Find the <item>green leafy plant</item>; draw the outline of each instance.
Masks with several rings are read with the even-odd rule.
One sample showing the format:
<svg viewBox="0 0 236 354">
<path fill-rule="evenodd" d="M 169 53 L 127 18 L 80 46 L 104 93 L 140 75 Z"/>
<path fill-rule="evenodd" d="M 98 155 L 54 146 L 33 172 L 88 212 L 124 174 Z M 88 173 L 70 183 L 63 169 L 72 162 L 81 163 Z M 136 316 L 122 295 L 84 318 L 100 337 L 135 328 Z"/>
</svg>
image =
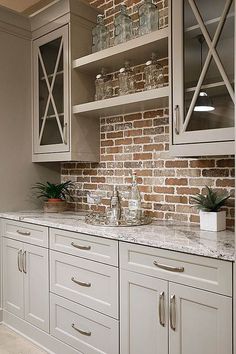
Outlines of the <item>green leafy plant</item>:
<svg viewBox="0 0 236 354">
<path fill-rule="evenodd" d="M 206 187 L 207 191 L 206 195 L 202 194 L 198 194 L 195 196 L 191 197 L 191 200 L 195 203 L 194 206 L 198 209 L 202 211 L 211 212 L 218 212 L 222 206 L 224 206 L 226 202 L 230 197 L 230 195 L 226 194 L 218 194 L 217 192 L 213 191 L 213 189 L 207 186 Z"/>
<path fill-rule="evenodd" d="M 75 187 L 72 181 L 66 181 L 66 182 L 58 184 L 54 184 L 49 182 L 43 183 L 37 182 L 31 189 L 36 190 L 36 194 L 37 198 L 45 198 L 46 200 L 53 199 L 58 199 L 65 200 L 68 198 L 71 200 L 73 200 L 71 188 Z"/>
</svg>

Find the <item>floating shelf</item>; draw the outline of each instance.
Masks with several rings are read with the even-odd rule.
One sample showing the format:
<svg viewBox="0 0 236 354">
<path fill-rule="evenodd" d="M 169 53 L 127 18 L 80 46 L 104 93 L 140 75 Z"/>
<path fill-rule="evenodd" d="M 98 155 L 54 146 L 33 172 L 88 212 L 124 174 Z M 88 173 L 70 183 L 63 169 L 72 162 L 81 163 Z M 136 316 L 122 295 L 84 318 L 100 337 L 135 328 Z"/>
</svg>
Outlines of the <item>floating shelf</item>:
<svg viewBox="0 0 236 354">
<path fill-rule="evenodd" d="M 169 85 L 164 87 L 155 89 L 147 91 L 139 92 L 127 95 L 115 97 L 108 99 L 81 104 L 73 106 L 73 113 L 85 117 L 97 117 L 112 116 L 120 114 L 124 114 L 155 109 L 159 107 L 163 107 L 168 105 L 169 89 Z"/>
<path fill-rule="evenodd" d="M 168 56 L 168 28 L 164 28 L 126 42 L 83 57 L 80 58 L 73 61 L 73 68 L 82 71 L 86 71 L 92 74 L 97 74 L 102 67 L 106 67 L 109 72 L 113 72 L 121 68 L 126 60 L 130 61 L 132 65 L 136 65 L 144 63 L 149 59 L 152 52 L 156 52 L 159 58 L 163 58 Z"/>
</svg>

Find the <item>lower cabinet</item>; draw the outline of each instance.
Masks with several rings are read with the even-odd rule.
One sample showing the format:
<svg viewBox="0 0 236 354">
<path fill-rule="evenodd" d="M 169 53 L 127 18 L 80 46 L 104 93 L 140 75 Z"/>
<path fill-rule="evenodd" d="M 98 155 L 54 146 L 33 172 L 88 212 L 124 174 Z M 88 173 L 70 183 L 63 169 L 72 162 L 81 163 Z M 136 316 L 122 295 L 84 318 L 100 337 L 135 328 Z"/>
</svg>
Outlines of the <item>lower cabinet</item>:
<svg viewBox="0 0 236 354">
<path fill-rule="evenodd" d="M 120 303 L 121 309 L 120 316 L 121 354 L 164 354 L 168 353 L 168 332 L 167 328 L 168 324 L 167 301 L 168 291 L 168 286 L 167 282 L 140 274 L 129 272 L 130 271 L 120 270 L 121 282 L 120 286 L 121 292 Z"/>
<path fill-rule="evenodd" d="M 75 303 L 54 294 L 51 294 L 50 299 L 50 333 L 58 339 L 78 350 L 78 354 L 119 354 L 119 321 L 89 308 Z"/>
<path fill-rule="evenodd" d="M 121 306 L 120 323 L 121 345 L 121 354 L 200 354 L 232 354 L 232 298 L 225 296 L 175 283 L 124 270 L 121 270 L 121 285 L 120 296 Z"/>
<path fill-rule="evenodd" d="M 45 331 L 49 332 L 49 286 L 48 263 L 48 250 L 44 248 L 7 238 L 3 238 L 3 295 L 4 309 L 25 320 L 35 326 Z"/>
</svg>

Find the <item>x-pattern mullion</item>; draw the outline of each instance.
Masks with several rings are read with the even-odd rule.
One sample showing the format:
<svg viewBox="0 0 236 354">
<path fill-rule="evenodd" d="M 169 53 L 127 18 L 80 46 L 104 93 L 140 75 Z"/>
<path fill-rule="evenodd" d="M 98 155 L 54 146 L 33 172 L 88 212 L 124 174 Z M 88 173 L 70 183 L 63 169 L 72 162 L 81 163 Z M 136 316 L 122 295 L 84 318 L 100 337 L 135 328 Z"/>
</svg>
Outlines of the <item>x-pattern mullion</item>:
<svg viewBox="0 0 236 354">
<path fill-rule="evenodd" d="M 38 54 L 39 54 L 39 58 L 43 72 L 45 79 L 48 91 L 48 97 L 42 124 L 40 133 L 39 138 L 39 145 L 41 142 L 45 125 L 47 117 L 50 101 L 51 101 L 55 114 L 62 141 L 64 140 L 63 136 L 63 132 L 61 126 L 59 116 L 53 95 L 53 90 L 58 69 L 63 46 L 63 39 L 61 39 L 61 41 L 55 66 L 52 78 L 52 80 L 51 84 L 50 84 L 43 60 L 40 50 L 40 48 Z"/>
<path fill-rule="evenodd" d="M 234 103 L 235 102 L 234 93 L 233 89 L 228 78 L 226 74 L 223 66 L 218 55 L 215 48 L 217 44 L 223 28 L 228 13 L 231 5 L 232 4 L 232 0 L 227 1 L 223 12 L 215 33 L 212 41 L 205 26 L 205 25 L 202 19 L 200 12 L 197 7 L 194 0 L 188 0 L 191 7 L 196 18 L 200 28 L 207 43 L 209 48 L 208 54 L 204 64 L 191 102 L 185 121 L 183 125 L 183 131 L 186 131 L 191 116 L 196 103 L 197 98 L 199 95 L 201 88 L 212 58 L 213 57 L 225 84 Z"/>
</svg>

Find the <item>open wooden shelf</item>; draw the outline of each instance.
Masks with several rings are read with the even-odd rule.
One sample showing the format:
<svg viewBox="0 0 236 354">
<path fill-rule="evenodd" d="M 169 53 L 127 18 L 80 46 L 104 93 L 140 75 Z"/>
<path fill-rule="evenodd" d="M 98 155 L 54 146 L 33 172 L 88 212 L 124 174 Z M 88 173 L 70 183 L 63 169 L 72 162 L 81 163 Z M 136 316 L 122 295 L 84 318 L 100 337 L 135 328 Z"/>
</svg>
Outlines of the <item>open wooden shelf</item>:
<svg viewBox="0 0 236 354">
<path fill-rule="evenodd" d="M 158 57 L 159 58 L 163 58 L 168 56 L 168 28 L 164 28 L 136 38 L 126 42 L 83 57 L 80 58 L 73 61 L 73 68 L 82 71 L 86 71 L 92 74 L 97 74 L 102 67 L 107 68 L 108 72 L 113 72 L 121 68 L 126 60 L 130 61 L 132 65 L 136 65 L 144 63 L 150 58 L 152 52 L 156 52 Z"/>
<path fill-rule="evenodd" d="M 169 89 L 169 85 L 164 87 L 155 89 L 147 91 L 139 92 L 127 95 L 115 97 L 103 100 L 90 102 L 73 106 L 73 113 L 85 117 L 95 117 L 112 116 L 121 114 L 125 114 L 135 112 L 145 111 L 153 109 L 157 109 L 159 107 L 164 107 L 168 105 Z"/>
</svg>

